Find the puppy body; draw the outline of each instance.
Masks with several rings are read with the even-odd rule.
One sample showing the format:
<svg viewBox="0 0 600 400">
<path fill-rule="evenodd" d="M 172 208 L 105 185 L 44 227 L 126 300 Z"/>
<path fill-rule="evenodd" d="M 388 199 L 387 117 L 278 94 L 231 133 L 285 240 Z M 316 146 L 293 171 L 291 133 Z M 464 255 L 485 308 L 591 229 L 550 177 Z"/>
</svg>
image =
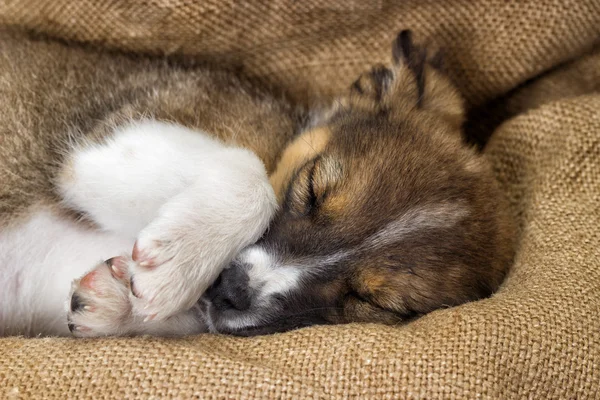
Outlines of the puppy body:
<svg viewBox="0 0 600 400">
<path fill-rule="evenodd" d="M 175 257 L 175 261 L 161 266 L 160 274 L 152 274 L 141 268 L 136 278 L 138 290 L 164 291 L 165 304 L 161 304 L 161 311 L 171 317 L 183 309 L 190 309 L 226 263 L 244 247 L 254 242 L 266 227 L 276 205 L 262 165 L 250 151 L 225 146 L 199 131 L 191 131 L 180 126 L 148 120 L 121 126 L 102 144 L 84 144 L 69 151 L 56 181 L 56 189 L 62 200 L 61 204 L 33 206 L 30 215 L 0 233 L 0 263 L 3 267 L 3 309 L 1 325 L 5 334 L 68 333 L 65 303 L 72 281 L 82 276 L 94 265 L 115 255 L 130 253 L 136 238 L 140 247 L 155 247 L 154 241 L 161 241 Z M 85 324 L 96 333 L 127 334 L 137 333 L 180 334 L 201 331 L 204 327 L 202 318 L 179 317 L 166 324 L 139 324 L 152 309 L 140 306 L 138 321 L 129 318 L 135 300 L 121 282 L 114 281 L 104 266 L 93 286 L 97 290 L 80 291 L 80 300 L 96 304 L 96 321 Z M 189 270 L 180 267 L 185 261 L 177 262 L 177 256 L 188 256 L 197 252 L 203 258 Z M 63 207 L 83 213 L 79 221 L 60 212 Z M 97 318 L 107 306 L 110 312 L 103 321 Z M 181 285 L 164 287 L 164 283 L 176 280 Z M 241 232 L 238 228 L 238 223 L 246 223 L 249 227 Z M 77 322 L 83 315 L 76 315 L 73 319 Z M 176 277 L 186 273 L 193 276 Z M 143 293 L 158 298 L 154 293 Z"/>
<path fill-rule="evenodd" d="M 161 257 L 174 258 L 172 263 L 165 262 L 158 275 L 141 267 L 135 287 L 145 295 L 155 297 L 153 305 L 162 309 L 163 319 L 178 313 L 174 308 L 189 309 L 232 257 L 262 234 L 276 207 L 265 170 L 273 170 L 277 152 L 293 134 L 294 121 L 288 104 L 225 73 L 196 69 L 190 71 L 170 66 L 164 62 L 95 53 L 6 31 L 1 33 L 0 94 L 13 107 L 0 110 L 0 305 L 0 334 L 67 334 L 67 302 L 72 281 L 108 258 L 131 252 L 134 242 L 150 250 L 161 244 Z M 123 321 L 113 317 L 104 329 L 98 321 L 96 334 L 166 332 L 146 323 L 140 332 L 124 326 Z M 169 330 L 184 334 L 191 330 L 170 321 Z M 120 313 L 131 313 L 130 303 L 118 305 Z M 156 313 L 149 307 L 140 314 L 141 320 Z M 202 323 L 193 322 L 194 330 L 202 329 Z M 178 282 L 165 289 L 164 282 Z M 187 263 L 191 268 L 179 268 Z"/>
<path fill-rule="evenodd" d="M 66 334 L 69 330 L 77 336 L 149 334 L 183 335 L 207 330 L 246 335 L 281 331 L 318 323 L 374 322 L 397 323 L 443 306 L 454 305 L 489 295 L 500 283 L 513 255 L 512 230 L 489 167 L 481 157 L 461 143 L 462 103 L 455 89 L 430 63 L 425 53 L 403 32 L 394 46 L 392 67 L 377 66 L 362 76 L 332 108 L 303 126 L 296 110 L 287 101 L 226 73 L 89 51 L 2 31 L 1 95 L 15 107 L 0 111 L 0 257 L 2 300 L 0 326 L 3 334 Z"/>
</svg>

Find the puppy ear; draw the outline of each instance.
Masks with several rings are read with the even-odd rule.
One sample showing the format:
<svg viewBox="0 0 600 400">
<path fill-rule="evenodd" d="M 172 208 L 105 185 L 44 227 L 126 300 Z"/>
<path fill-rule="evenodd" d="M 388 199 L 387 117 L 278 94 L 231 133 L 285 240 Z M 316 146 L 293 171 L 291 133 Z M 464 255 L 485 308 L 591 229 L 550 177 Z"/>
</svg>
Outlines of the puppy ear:
<svg viewBox="0 0 600 400">
<path fill-rule="evenodd" d="M 393 64 L 390 68 L 380 64 L 374 66 L 368 71 L 360 75 L 350 88 L 350 104 L 355 108 L 362 108 L 375 110 L 384 109 L 389 109 L 394 101 L 394 92 L 398 92 L 398 89 L 393 87 L 393 82 L 398 76 L 398 70 L 402 70 L 401 75 L 407 73 L 416 80 L 417 90 L 417 106 L 420 108 L 425 88 L 425 77 L 424 72 L 426 60 L 426 51 L 413 43 L 411 31 L 405 30 L 399 33 L 392 46 Z"/>
<path fill-rule="evenodd" d="M 393 75 L 392 71 L 383 65 L 376 65 L 369 71 L 360 75 L 358 79 L 351 85 L 351 93 L 355 94 L 360 98 L 364 98 L 377 103 L 380 102 L 388 90 L 393 79 Z"/>
<path fill-rule="evenodd" d="M 461 127 L 464 116 L 464 108 L 462 98 L 443 71 L 443 53 L 439 48 L 417 44 L 413 39 L 413 33 L 409 30 L 403 30 L 397 36 L 392 45 L 392 56 L 395 78 L 393 91 L 398 99 L 411 98 L 416 102 L 416 108 L 436 113 L 457 128 Z"/>
<path fill-rule="evenodd" d="M 392 46 L 392 55 L 395 66 L 402 63 L 408 68 L 415 78 L 418 93 L 417 106 L 421 108 L 423 99 L 425 87 L 425 68 L 427 57 L 427 49 L 415 45 L 412 39 L 412 32 L 409 30 L 402 30 L 397 36 Z"/>
<path fill-rule="evenodd" d="M 392 45 L 392 66 L 375 65 L 368 71 L 362 74 L 358 78 L 351 86 L 348 95 L 341 98 L 339 102 L 342 108 L 346 107 L 374 112 L 385 112 L 403 118 L 415 111 L 425 111 L 436 114 L 460 130 L 464 116 L 464 110 L 462 98 L 445 74 L 441 70 L 443 56 L 440 51 L 429 51 L 434 56 L 429 56 L 426 47 L 415 43 L 411 30 L 403 30 L 397 36 Z"/>
</svg>

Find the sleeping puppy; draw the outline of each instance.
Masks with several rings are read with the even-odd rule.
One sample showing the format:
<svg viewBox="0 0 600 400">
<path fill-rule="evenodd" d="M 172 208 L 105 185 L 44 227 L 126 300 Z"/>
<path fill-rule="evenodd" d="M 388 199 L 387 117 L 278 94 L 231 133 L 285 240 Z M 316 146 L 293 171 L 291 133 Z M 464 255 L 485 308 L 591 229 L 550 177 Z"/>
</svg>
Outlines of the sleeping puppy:
<svg viewBox="0 0 600 400">
<path fill-rule="evenodd" d="M 167 62 L 93 51 L 4 31 L 0 33 L 0 97 L 4 103 L 0 116 L 0 334 L 100 336 L 145 334 L 179 336 L 208 331 L 244 335 L 273 333 L 311 325 L 357 322 L 399 323 L 434 310 L 489 296 L 499 286 L 512 260 L 514 232 L 489 165 L 460 139 L 464 108 L 459 94 L 437 67 L 437 59 L 412 42 L 410 31 L 401 32 L 392 46 L 392 65 L 374 67 L 363 75 L 328 109 L 301 113 L 286 99 L 229 73 L 174 65 Z"/>
</svg>

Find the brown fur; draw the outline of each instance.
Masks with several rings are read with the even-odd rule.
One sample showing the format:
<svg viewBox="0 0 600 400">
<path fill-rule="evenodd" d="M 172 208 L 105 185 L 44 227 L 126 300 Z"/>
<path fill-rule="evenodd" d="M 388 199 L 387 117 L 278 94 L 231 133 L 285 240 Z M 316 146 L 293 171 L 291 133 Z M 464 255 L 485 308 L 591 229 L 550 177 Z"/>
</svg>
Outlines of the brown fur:
<svg viewBox="0 0 600 400">
<path fill-rule="evenodd" d="M 100 140 L 107 135 L 111 127 L 126 120 L 144 117 L 153 117 L 160 120 L 171 121 L 210 132 L 226 142 L 249 148 L 261 158 L 270 173 L 273 169 L 280 152 L 293 135 L 296 124 L 294 112 L 287 102 L 275 97 L 270 93 L 227 73 L 198 68 L 186 68 L 170 64 L 166 61 L 98 52 L 72 45 L 68 46 L 43 39 L 37 39 L 4 29 L 0 33 L 0 95 L 5 103 L 13 107 L 0 109 L 0 227 L 40 202 L 54 205 L 57 199 L 52 186 L 63 160 L 66 144 L 83 139 Z"/>
<path fill-rule="evenodd" d="M 460 95 L 438 69 L 429 64 L 425 51 L 413 45 L 409 37 L 407 47 L 394 53 L 394 62 L 391 68 L 379 65 L 359 77 L 346 96 L 339 101 L 322 126 L 311 132 L 325 132 L 324 146 L 302 146 L 305 156 L 295 155 L 300 162 L 288 188 L 283 210 L 276 219 L 264 240 L 265 246 L 284 250 L 285 257 L 293 259 L 318 255 L 326 258 L 346 248 L 354 255 L 318 273 L 305 285 L 313 288 L 306 301 L 313 307 L 328 311 L 319 317 L 330 322 L 368 321 L 394 323 L 445 306 L 449 306 L 488 296 L 499 286 L 512 259 L 514 248 L 514 228 L 505 211 L 505 206 L 489 165 L 476 151 L 463 143 L 461 128 L 464 116 Z M 422 210 L 427 219 L 440 221 L 436 226 L 414 231 L 382 247 L 364 245 L 380 229 L 410 215 L 411 210 Z M 291 164 L 280 166 L 289 173 Z M 335 298 L 335 302 L 327 303 L 324 297 Z M 309 306 L 298 306 L 298 311 Z"/>
<path fill-rule="evenodd" d="M 325 127 L 309 130 L 299 135 L 289 144 L 285 148 L 278 163 L 277 168 L 270 177 L 270 182 L 274 189 L 279 201 L 283 202 L 284 191 L 289 183 L 293 173 L 299 169 L 303 164 L 315 155 L 320 153 L 328 143 L 330 136 L 330 131 Z"/>
<path fill-rule="evenodd" d="M 292 140 L 299 126 L 294 109 L 284 100 L 231 75 L 200 68 L 186 68 L 163 61 L 97 52 L 38 39 L 3 30 L 0 34 L 0 96 L 13 107 L 0 110 L 0 226 L 13 221 L 40 203 L 56 205 L 58 200 L 53 188 L 68 141 L 102 140 L 113 126 L 126 120 L 150 116 L 210 132 L 222 140 L 253 150 L 264 162 L 282 207 L 263 241 L 282 249 L 290 257 L 327 255 L 345 248 L 354 255 L 320 273 L 306 295 L 324 310 L 320 318 L 327 322 L 372 321 L 392 323 L 439 308 L 487 296 L 500 285 L 513 255 L 512 227 L 504 212 L 500 194 L 486 160 L 462 143 L 460 127 L 464 117 L 461 97 L 441 72 L 429 64 L 430 56 L 403 33 L 394 46 L 394 63 L 391 68 L 379 65 L 361 76 L 318 125 Z M 381 246 L 369 245 L 369 240 L 377 243 L 377 232 L 410 214 L 416 208 L 435 222 L 435 226 L 410 232 L 397 240 Z"/>
</svg>

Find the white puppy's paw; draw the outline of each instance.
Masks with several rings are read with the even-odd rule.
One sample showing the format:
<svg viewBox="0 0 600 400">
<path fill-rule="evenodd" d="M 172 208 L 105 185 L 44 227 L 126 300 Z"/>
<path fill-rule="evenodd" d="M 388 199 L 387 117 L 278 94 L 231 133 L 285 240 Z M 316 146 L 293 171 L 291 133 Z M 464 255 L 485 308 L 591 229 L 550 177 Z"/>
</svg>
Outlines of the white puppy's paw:
<svg viewBox="0 0 600 400">
<path fill-rule="evenodd" d="M 276 208 L 276 200 L 262 164 L 251 152 L 239 149 L 228 149 L 219 153 L 211 164 L 205 166 L 204 174 L 195 181 L 193 185 L 164 205 L 159 211 L 159 216 L 140 233 L 133 252 L 134 263 L 130 268 L 132 293 L 144 303 L 142 307 L 134 306 L 134 313 L 145 315 L 146 320 L 162 320 L 192 307 L 230 261 L 245 247 L 255 242 L 267 228 Z"/>
<path fill-rule="evenodd" d="M 124 336 L 149 334 L 159 336 L 183 336 L 202 332 L 206 330 L 205 320 L 200 305 L 196 305 L 186 312 L 179 313 L 163 321 L 149 321 L 148 316 L 135 312 L 142 309 L 146 303 L 142 300 L 136 298 L 131 294 L 129 270 L 134 263 L 128 255 L 110 259 L 98 265 L 80 279 L 73 282 L 68 304 L 68 326 L 73 335 L 79 337 Z"/>
<path fill-rule="evenodd" d="M 132 312 L 132 305 L 130 299 L 128 268 L 126 260 L 122 257 L 114 257 L 98 265 L 80 279 L 73 282 L 68 309 L 68 326 L 73 335 L 79 337 L 87 337 L 128 334 L 135 318 Z"/>
</svg>

